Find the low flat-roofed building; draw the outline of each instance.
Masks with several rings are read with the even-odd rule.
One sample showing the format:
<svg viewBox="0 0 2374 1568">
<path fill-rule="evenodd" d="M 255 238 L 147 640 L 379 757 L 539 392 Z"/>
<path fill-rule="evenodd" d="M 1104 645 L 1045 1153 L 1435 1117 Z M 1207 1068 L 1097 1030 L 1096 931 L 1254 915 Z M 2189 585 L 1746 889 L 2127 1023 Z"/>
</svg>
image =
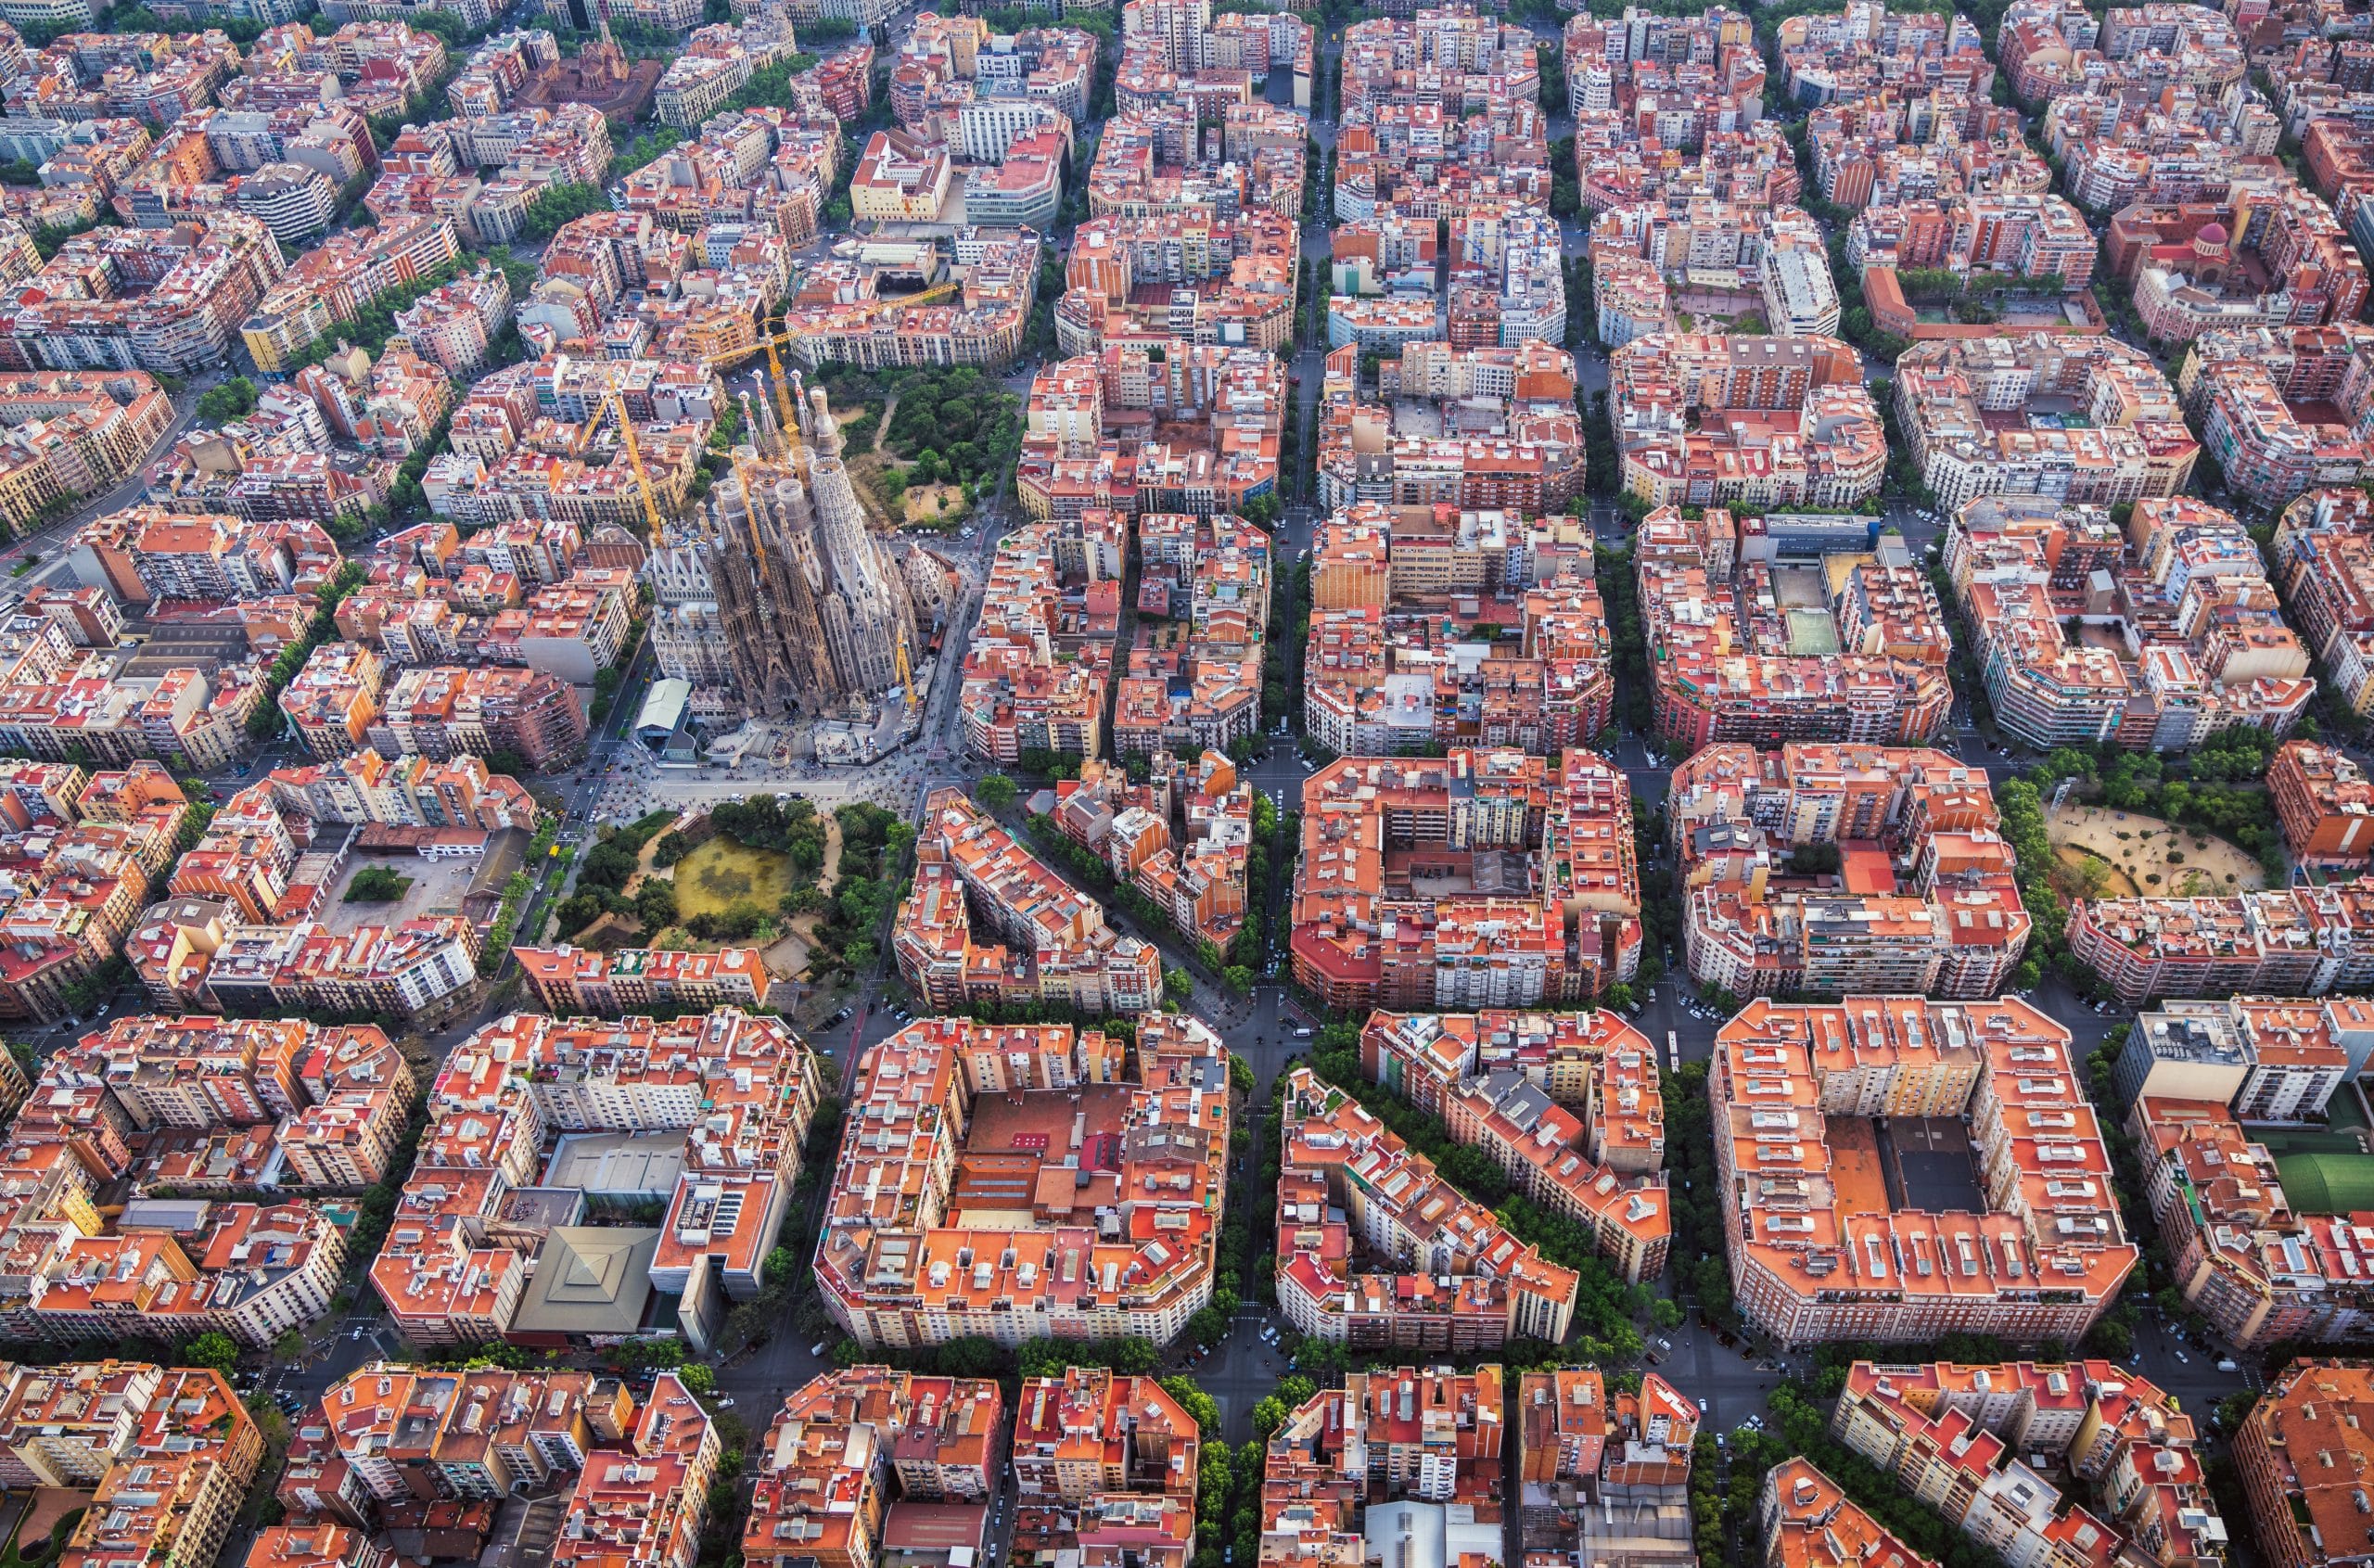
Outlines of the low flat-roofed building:
<svg viewBox="0 0 2374 1568">
<path fill-rule="evenodd" d="M 642 1227 L 568 1227 L 552 1230 L 537 1255 L 533 1273 L 522 1293 L 508 1337 L 518 1343 L 535 1344 L 595 1336 L 632 1335 L 644 1327 L 653 1292 L 651 1263 L 660 1240 L 659 1230 Z"/>
</svg>

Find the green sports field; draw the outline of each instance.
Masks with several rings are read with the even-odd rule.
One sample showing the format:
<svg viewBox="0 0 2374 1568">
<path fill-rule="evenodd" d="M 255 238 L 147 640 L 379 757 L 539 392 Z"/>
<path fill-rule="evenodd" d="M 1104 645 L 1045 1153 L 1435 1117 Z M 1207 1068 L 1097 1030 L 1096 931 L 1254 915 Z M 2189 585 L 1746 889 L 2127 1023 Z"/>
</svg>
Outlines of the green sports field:
<svg viewBox="0 0 2374 1568">
<path fill-rule="evenodd" d="M 2277 1164 L 2285 1194 L 2295 1213 L 2340 1214 L 2374 1209 L 2374 1155 L 2329 1152 L 2278 1154 Z"/>
</svg>

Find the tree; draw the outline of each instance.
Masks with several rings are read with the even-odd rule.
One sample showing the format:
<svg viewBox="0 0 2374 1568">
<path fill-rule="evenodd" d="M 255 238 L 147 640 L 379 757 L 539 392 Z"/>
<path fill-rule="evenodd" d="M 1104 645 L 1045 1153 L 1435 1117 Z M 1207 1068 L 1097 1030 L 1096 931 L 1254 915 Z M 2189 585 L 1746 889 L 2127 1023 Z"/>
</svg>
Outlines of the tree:
<svg viewBox="0 0 2374 1568">
<path fill-rule="evenodd" d="M 1012 779 L 1002 772 L 992 772 L 986 775 L 978 782 L 975 794 L 979 802 L 993 812 L 1002 811 L 1012 806 L 1018 794 L 1017 787 Z"/>
<path fill-rule="evenodd" d="M 609 204 L 599 186 L 588 183 L 548 185 L 530 203 L 522 223 L 521 236 L 530 240 L 547 240 L 567 223 L 577 218 L 609 210 Z"/>
<path fill-rule="evenodd" d="M 412 880 L 386 866 L 370 865 L 358 872 L 349 884 L 343 902 L 391 902 L 401 899 L 412 885 Z"/>
<path fill-rule="evenodd" d="M 1661 1298 L 1653 1304 L 1651 1311 L 1652 1321 L 1659 1330 L 1667 1331 L 1680 1327 L 1684 1320 L 1684 1314 L 1680 1307 L 1672 1300 Z"/>
<path fill-rule="evenodd" d="M 634 908 L 636 916 L 648 931 L 655 932 L 675 923 L 678 917 L 678 900 L 673 884 L 655 878 L 646 882 L 634 895 Z"/>
<path fill-rule="evenodd" d="M 240 1352 L 237 1345 L 228 1335 L 218 1331 L 209 1331 L 185 1345 L 178 1353 L 177 1359 L 181 1364 L 211 1369 L 228 1375 L 236 1365 Z"/>
<path fill-rule="evenodd" d="M 257 405 L 258 392 L 251 381 L 243 376 L 235 378 L 211 389 L 200 396 L 197 403 L 197 415 L 206 423 L 218 426 L 238 418 L 252 411 Z"/>
<path fill-rule="evenodd" d="M 1255 976 L 1251 969 L 1243 965 L 1230 965 L 1222 969 L 1220 976 L 1223 984 L 1232 993 L 1241 996 L 1247 994 L 1252 988 Z"/>
<path fill-rule="evenodd" d="M 688 1391 L 697 1396 L 713 1396 L 718 1390 L 714 1370 L 703 1363 L 692 1362 L 676 1368 L 676 1376 Z"/>
</svg>

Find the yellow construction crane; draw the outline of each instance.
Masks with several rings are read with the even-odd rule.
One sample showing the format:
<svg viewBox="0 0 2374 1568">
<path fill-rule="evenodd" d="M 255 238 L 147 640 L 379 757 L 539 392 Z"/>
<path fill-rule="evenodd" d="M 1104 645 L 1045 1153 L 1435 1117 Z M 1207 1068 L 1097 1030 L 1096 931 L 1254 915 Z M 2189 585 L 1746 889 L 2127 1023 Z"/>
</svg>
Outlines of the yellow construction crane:
<svg viewBox="0 0 2374 1568">
<path fill-rule="evenodd" d="M 793 338 L 785 316 L 778 316 L 762 320 L 758 336 L 748 345 L 710 357 L 707 363 L 719 369 L 730 368 L 763 348 L 769 358 L 770 369 L 780 395 L 785 382 L 779 351 Z M 869 302 L 861 313 L 863 320 L 938 301 L 961 291 L 962 283 L 951 281 L 938 284 L 913 294 L 881 298 Z"/>
<path fill-rule="evenodd" d="M 907 639 L 902 634 L 894 643 L 895 668 L 904 685 L 906 707 L 911 713 L 918 705 L 918 697 L 913 679 L 911 661 L 907 647 Z"/>
<path fill-rule="evenodd" d="M 638 486 L 650 534 L 656 543 L 663 529 L 663 521 L 635 440 L 631 420 L 617 389 L 614 373 L 606 372 L 606 389 L 605 403 L 616 419 L 627 456 Z"/>
</svg>

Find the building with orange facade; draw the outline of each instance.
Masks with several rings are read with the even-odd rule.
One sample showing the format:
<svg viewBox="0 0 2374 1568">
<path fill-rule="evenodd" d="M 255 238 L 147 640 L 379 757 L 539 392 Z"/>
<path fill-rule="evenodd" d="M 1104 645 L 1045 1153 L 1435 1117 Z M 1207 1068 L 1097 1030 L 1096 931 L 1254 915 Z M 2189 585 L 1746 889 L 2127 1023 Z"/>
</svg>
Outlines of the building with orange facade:
<svg viewBox="0 0 2374 1568">
<path fill-rule="evenodd" d="M 2374 783 L 2353 759 L 2338 749 L 2302 740 L 2291 740 L 2278 747 L 2267 769 L 2266 784 L 2291 858 L 2297 863 L 2324 871 L 2362 867 L 2374 860 Z"/>
<path fill-rule="evenodd" d="M 1280 1308 L 1297 1332 L 1360 1348 L 1398 1345 L 1461 1354 L 1487 1351 L 1518 1335 L 1558 1342 L 1572 1320 L 1578 1278 L 1505 1230 L 1494 1216 L 1440 1179 L 1432 1161 L 1415 1153 L 1360 1103 L 1299 1066 L 1286 1079 L 1275 1275 Z M 1372 1271 L 1360 1268 L 1360 1256 L 1417 1257 L 1423 1236 L 1429 1266 L 1423 1271 Z"/>
<path fill-rule="evenodd" d="M 2357 1505 L 2368 1468 L 2374 1463 L 2374 1362 L 2301 1358 L 2268 1385 L 2234 1437 L 2234 1462 L 2240 1472 L 2257 1545 L 2275 1568 L 2317 1568 L 2326 1564 L 2359 1564 L 2374 1559 L 2374 1536 Z"/>
<path fill-rule="evenodd" d="M 1839 1339 L 1920 1344 L 1954 1332 L 2023 1340 L 2077 1340 L 2110 1306 L 2141 1256 L 2119 1216 L 2107 1143 L 2070 1059 L 2068 1031 L 2023 1000 L 1943 1003 L 1905 996 L 1850 996 L 1841 1003 L 1784 1005 L 1755 999 L 1718 1032 L 1708 1082 L 1727 1248 L 1740 1311 L 1785 1346 Z M 1908 1139 L 1932 1153 L 1964 1154 L 1968 1163 L 1923 1162 L 1911 1187 L 1895 1153 Z"/>
<path fill-rule="evenodd" d="M 1331 1007 L 1465 1010 L 1589 1001 L 1637 973 L 1642 939 L 1630 787 L 1621 771 L 1596 753 L 1568 748 L 1554 759 L 1507 749 L 1461 749 L 1441 758 L 1346 759 L 1319 771 L 1304 784 L 1301 853 L 1294 882 L 1291 950 L 1295 979 Z"/>
<path fill-rule="evenodd" d="M 899 1511 L 958 1505 L 960 1520 L 977 1515 L 996 1486 L 1002 1395 L 994 1381 L 924 1376 L 874 1364 L 825 1372 L 786 1396 L 760 1446 L 758 1478 L 743 1532 L 743 1559 L 774 1568 L 805 1559 L 831 1568 L 873 1568 L 893 1535 Z"/>
<path fill-rule="evenodd" d="M 1664 1109 L 1653 1045 L 1612 1011 L 1558 1013 L 1501 1011 L 1451 1014 L 1372 1013 L 1359 1040 L 1364 1075 L 1444 1119 L 1452 1139 L 1487 1153 L 1528 1199 L 1586 1229 L 1617 1272 L 1635 1284 L 1661 1275 L 1670 1242 L 1671 1219 L 1665 1176 Z"/>
<path fill-rule="evenodd" d="M 1180 1014 L 1147 1013 L 1139 1020 L 1134 1053 L 1103 1032 L 1061 1026 L 989 1026 L 953 1017 L 921 1018 L 865 1053 L 849 1096 L 849 1128 L 831 1183 L 814 1268 L 831 1316 L 861 1345 L 903 1347 L 977 1334 L 1009 1345 L 1038 1337 L 1084 1340 L 1128 1332 L 1166 1345 L 1211 1300 L 1228 1150 L 1229 1100 L 1225 1051 L 1209 1026 Z"/>
<path fill-rule="evenodd" d="M 1077 890 L 955 786 L 935 790 L 926 802 L 914 884 L 893 922 L 892 950 L 903 979 L 936 1007 L 951 1008 L 969 1000 L 1034 999 L 1064 1002 L 1089 1015 L 1141 1012 L 1159 1005 L 1162 984 L 1158 951 L 1139 937 L 1120 936 L 1105 923 L 1103 906 Z M 989 937 L 976 937 L 976 923 Z"/>
<path fill-rule="evenodd" d="M 1342 1387 L 1321 1390 L 1295 1409 L 1267 1442 L 1261 1492 L 1262 1561 L 1320 1562 L 1337 1568 L 1359 1562 L 1371 1540 L 1398 1540 L 1405 1526 L 1430 1538 L 1440 1533 L 1445 1562 L 1499 1561 L 1508 1490 L 1503 1455 L 1504 1386 L 1501 1368 L 1487 1361 L 1466 1372 L 1445 1367 L 1388 1366 L 1345 1374 Z"/>
<path fill-rule="evenodd" d="M 2227 1560 L 2228 1530 L 2208 1488 L 2193 1421 L 2173 1398 L 2146 1380 L 2105 1360 L 2062 1364 L 2014 1362 L 1993 1365 L 1853 1363 L 1833 1412 L 1832 1434 L 1967 1535 L 2015 1561 L 2103 1564 L 2141 1553 L 2168 1568 L 2215 1568 Z M 2061 1461 L 2068 1480 L 2094 1493 L 2096 1502 L 2065 1504 L 2061 1488 L 2030 1465 L 2038 1459 Z"/>
<path fill-rule="evenodd" d="M 1547 1525 L 1556 1550 L 1580 1549 L 1588 1560 L 1620 1553 L 1678 1560 L 1691 1551 L 1690 1483 L 1694 1444 L 1704 1419 L 1693 1401 L 1654 1370 L 1643 1372 L 1635 1390 L 1613 1387 L 1598 1367 L 1570 1367 L 1525 1372 L 1519 1379 L 1514 1412 L 1528 1550 L 1541 1549 L 1541 1530 Z"/>
<path fill-rule="evenodd" d="M 1900 1541 L 1852 1500 L 1839 1485 L 1808 1460 L 1798 1457 L 1776 1467 L 1765 1476 L 1759 1494 L 1758 1515 L 1764 1544 L 1764 1568 L 1937 1568 L 1936 1564 Z"/>
<path fill-rule="evenodd" d="M 1877 536 L 1850 515 L 1748 516 L 1714 505 L 1693 516 L 1666 505 L 1642 519 L 1636 542 L 1635 583 L 1650 648 L 1655 731 L 1665 747 L 1686 752 L 1725 741 L 1770 746 L 1791 740 L 1916 745 L 1941 733 L 1953 704 L 1946 669 L 1952 644 L 1934 589 L 1896 540 Z"/>
<path fill-rule="evenodd" d="M 1692 979 L 1737 996 L 1910 992 L 1974 999 L 1996 996 L 2010 982 L 2032 930 L 1985 771 L 1947 752 L 1917 747 L 1793 744 L 1761 754 L 1745 746 L 1717 745 L 1698 752 L 1675 771 L 1667 796 L 1668 827 L 1684 897 L 1686 964 Z M 1796 851 L 1833 844 L 1840 850 L 1835 872 L 1795 873 Z"/>
</svg>

